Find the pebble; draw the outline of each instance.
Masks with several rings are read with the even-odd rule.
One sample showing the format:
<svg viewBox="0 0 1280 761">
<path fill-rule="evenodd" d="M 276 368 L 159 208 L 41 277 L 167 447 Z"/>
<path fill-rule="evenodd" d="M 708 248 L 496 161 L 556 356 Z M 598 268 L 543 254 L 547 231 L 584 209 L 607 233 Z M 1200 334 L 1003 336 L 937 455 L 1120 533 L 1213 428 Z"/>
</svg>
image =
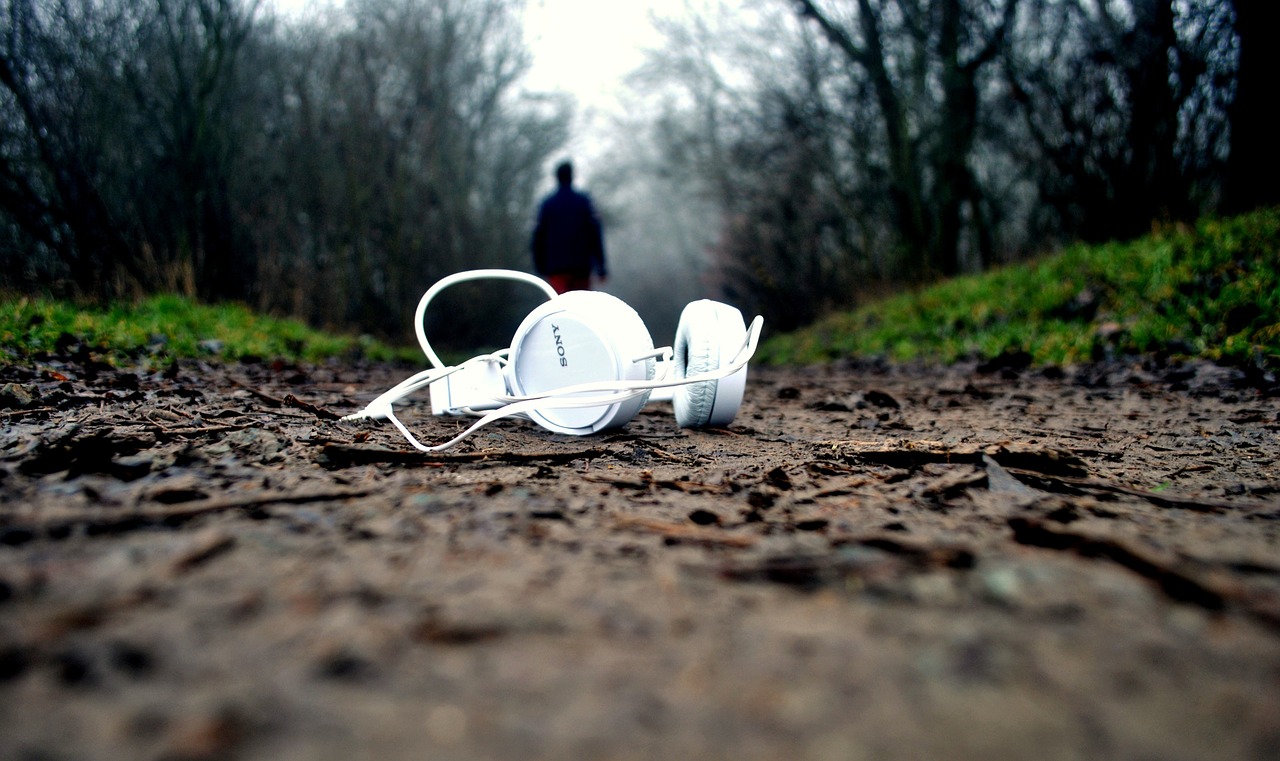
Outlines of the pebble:
<svg viewBox="0 0 1280 761">
<path fill-rule="evenodd" d="M 0 408 L 7 409 L 27 409 L 35 406 L 40 397 L 38 390 L 33 386 L 27 386 L 14 383 L 9 383 L 0 388 Z"/>
<path fill-rule="evenodd" d="M 1006 567 L 987 568 L 978 572 L 984 595 L 993 602 L 1012 607 L 1016 607 L 1021 601 L 1023 593 L 1023 584 L 1015 569 Z"/>
</svg>

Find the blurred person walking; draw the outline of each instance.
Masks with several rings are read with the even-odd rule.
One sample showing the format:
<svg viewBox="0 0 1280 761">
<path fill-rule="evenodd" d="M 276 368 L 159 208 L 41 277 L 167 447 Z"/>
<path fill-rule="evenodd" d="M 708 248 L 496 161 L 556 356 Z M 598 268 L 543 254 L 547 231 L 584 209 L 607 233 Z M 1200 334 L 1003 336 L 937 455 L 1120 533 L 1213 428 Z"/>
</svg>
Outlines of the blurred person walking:
<svg viewBox="0 0 1280 761">
<path fill-rule="evenodd" d="M 531 244 L 534 268 L 558 293 L 574 290 L 590 290 L 593 271 L 603 283 L 607 276 L 602 228 L 597 214 L 589 196 L 573 188 L 573 168 L 571 162 L 565 161 L 558 165 L 555 171 L 558 188 L 541 202 Z"/>
</svg>

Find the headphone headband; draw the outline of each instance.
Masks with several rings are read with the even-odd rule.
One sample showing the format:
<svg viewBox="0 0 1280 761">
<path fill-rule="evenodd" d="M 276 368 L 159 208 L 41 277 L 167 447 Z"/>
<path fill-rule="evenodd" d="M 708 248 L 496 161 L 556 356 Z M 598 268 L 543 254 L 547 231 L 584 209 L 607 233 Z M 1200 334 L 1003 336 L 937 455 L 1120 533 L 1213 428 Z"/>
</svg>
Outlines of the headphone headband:
<svg viewBox="0 0 1280 761">
<path fill-rule="evenodd" d="M 444 364 L 432 348 L 425 334 L 425 326 L 424 322 L 427 306 L 440 292 L 453 285 L 463 282 L 487 279 L 504 279 L 527 283 L 539 288 L 548 298 L 553 299 L 557 296 L 556 291 L 544 280 L 528 273 L 504 269 L 478 269 L 453 274 L 440 279 L 427 290 L 420 300 L 415 311 L 414 322 L 415 333 L 420 346 L 433 368 L 443 368 Z"/>
</svg>

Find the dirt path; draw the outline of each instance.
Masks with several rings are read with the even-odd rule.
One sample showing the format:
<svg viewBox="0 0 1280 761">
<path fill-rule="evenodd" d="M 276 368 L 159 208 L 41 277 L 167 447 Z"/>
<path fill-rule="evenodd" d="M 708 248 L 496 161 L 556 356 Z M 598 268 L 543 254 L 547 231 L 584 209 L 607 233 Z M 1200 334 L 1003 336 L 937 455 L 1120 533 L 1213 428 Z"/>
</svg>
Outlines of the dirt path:
<svg viewBox="0 0 1280 761">
<path fill-rule="evenodd" d="M 1207 365 L 1149 368 L 1114 365 L 1056 373 L 1004 368 L 907 369 L 858 366 L 802 371 L 753 370 L 744 409 L 728 432 L 678 431 L 669 412 L 653 405 L 621 432 L 569 439 L 517 421 L 497 423 L 443 456 L 408 452 L 390 425 L 333 422 L 395 379 L 390 369 L 180 365 L 145 378 L 71 362 L 49 362 L 39 373 L 11 366 L 0 376 L 0 759 L 341 759 L 918 759 L 1280 758 L 1280 398 L 1237 373 Z M 404 418 L 423 438 L 444 439 L 460 425 L 416 407 Z"/>
</svg>

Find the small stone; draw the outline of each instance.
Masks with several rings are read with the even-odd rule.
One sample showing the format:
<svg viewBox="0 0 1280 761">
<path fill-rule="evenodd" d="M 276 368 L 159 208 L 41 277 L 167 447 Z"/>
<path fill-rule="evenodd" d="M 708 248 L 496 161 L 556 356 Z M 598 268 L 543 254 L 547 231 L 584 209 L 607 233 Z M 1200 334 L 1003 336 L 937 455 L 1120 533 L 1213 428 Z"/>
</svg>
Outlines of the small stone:
<svg viewBox="0 0 1280 761">
<path fill-rule="evenodd" d="M 142 678 L 153 672 L 155 667 L 155 660 L 151 653 L 141 647 L 125 642 L 121 642 L 114 645 L 111 655 L 111 663 L 118 670 L 133 678 Z"/>
<path fill-rule="evenodd" d="M 229 433 L 222 439 L 206 448 L 208 454 L 219 457 L 234 451 L 243 456 L 266 463 L 277 462 L 283 459 L 282 443 L 276 435 L 263 429 L 248 428 Z"/>
<path fill-rule="evenodd" d="M 23 675 L 31 665 L 31 657 L 27 649 L 13 645 L 0 648 L 0 682 L 10 681 Z"/>
<path fill-rule="evenodd" d="M 688 518 L 691 522 L 701 526 L 716 525 L 720 524 L 720 517 L 713 512 L 703 509 L 695 509 L 689 513 Z"/>
<path fill-rule="evenodd" d="M 319 661 L 316 666 L 316 675 L 322 678 L 343 681 L 359 681 L 372 672 L 372 664 L 361 656 L 344 649 L 330 654 Z"/>
<path fill-rule="evenodd" d="M 867 403 L 877 407 L 891 409 L 900 409 L 901 405 L 896 399 L 887 393 L 876 390 L 868 390 L 863 394 L 863 398 Z"/>
<path fill-rule="evenodd" d="M 154 464 L 153 458 L 145 455 L 131 455 L 114 458 L 111 462 L 110 470 L 113 475 L 123 481 L 133 481 L 148 475 L 151 471 Z"/>
<path fill-rule="evenodd" d="M 40 397 L 37 388 L 13 383 L 9 383 L 0 388 L 0 408 L 7 409 L 28 409 L 36 405 Z"/>
<path fill-rule="evenodd" d="M 57 655 L 54 660 L 55 670 L 58 681 L 64 685 L 72 687 L 89 686 L 95 683 L 96 679 L 92 663 L 84 654 L 75 650 L 67 650 Z"/>
<path fill-rule="evenodd" d="M 233 548 L 235 544 L 235 538 L 224 530 L 210 527 L 192 537 L 183 539 L 168 562 L 169 575 L 180 575 L 188 572 Z"/>
<path fill-rule="evenodd" d="M 983 591 L 989 599 L 1000 604 L 1011 606 L 1017 604 L 1022 595 L 1023 585 L 1016 572 L 1009 568 L 993 568 L 982 571 L 980 575 Z"/>
</svg>

